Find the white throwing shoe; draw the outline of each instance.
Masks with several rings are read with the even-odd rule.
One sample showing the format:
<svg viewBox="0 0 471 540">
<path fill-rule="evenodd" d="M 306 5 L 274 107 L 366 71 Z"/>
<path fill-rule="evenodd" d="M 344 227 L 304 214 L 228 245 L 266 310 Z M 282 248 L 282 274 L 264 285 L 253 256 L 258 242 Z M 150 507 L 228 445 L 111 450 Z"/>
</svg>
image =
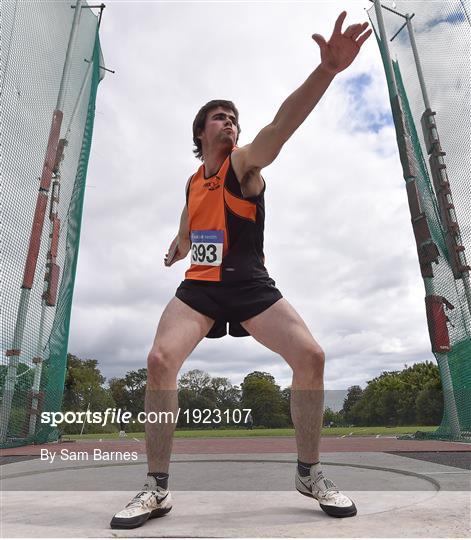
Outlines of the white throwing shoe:
<svg viewBox="0 0 471 540">
<path fill-rule="evenodd" d="M 357 515 L 357 510 L 352 500 L 345 495 L 341 493 L 332 481 L 324 477 L 323 474 L 319 474 L 313 482 L 311 475 L 305 477 L 301 477 L 297 469 L 295 479 L 296 489 L 303 495 L 316 499 L 319 503 L 322 510 L 329 515 L 335 517 L 351 517 Z"/>
<path fill-rule="evenodd" d="M 160 517 L 172 510 L 171 495 L 168 489 L 158 488 L 153 491 L 141 491 L 129 502 L 123 510 L 114 515 L 110 523 L 111 529 L 130 529 L 138 527 L 142 525 L 149 519 Z"/>
</svg>

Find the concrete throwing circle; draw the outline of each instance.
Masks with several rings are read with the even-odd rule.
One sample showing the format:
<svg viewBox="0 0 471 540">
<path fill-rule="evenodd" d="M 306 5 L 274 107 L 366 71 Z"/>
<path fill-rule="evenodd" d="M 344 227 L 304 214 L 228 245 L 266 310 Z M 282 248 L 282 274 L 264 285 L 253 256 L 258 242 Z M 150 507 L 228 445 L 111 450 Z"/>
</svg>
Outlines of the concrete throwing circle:
<svg viewBox="0 0 471 540">
<path fill-rule="evenodd" d="M 39 491 L 55 491 L 59 489 L 67 491 L 117 491 L 141 488 L 146 472 L 146 462 L 142 458 L 134 463 L 124 462 L 92 463 L 87 460 L 68 462 L 49 463 L 37 460 L 16 463 L 4 466 L 2 478 L 3 490 L 14 491 L 30 490 Z M 216 459 L 212 456 L 207 458 L 189 459 L 179 459 L 171 463 L 171 490 L 176 491 L 291 491 L 294 484 L 295 465 L 292 459 Z M 350 492 L 359 491 L 378 491 L 399 492 L 409 491 L 432 492 L 440 491 L 440 484 L 437 480 L 427 475 L 397 468 L 362 464 L 354 464 L 323 461 L 324 474 L 335 482 L 342 491 Z"/>
</svg>

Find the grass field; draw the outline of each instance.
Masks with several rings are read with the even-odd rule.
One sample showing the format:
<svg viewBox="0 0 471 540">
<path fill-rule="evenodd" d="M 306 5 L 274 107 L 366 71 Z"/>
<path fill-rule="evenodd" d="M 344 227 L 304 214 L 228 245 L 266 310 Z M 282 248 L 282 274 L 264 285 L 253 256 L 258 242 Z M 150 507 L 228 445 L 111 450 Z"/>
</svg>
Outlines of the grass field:
<svg viewBox="0 0 471 540">
<path fill-rule="evenodd" d="M 294 429 L 290 428 L 279 428 L 275 429 L 225 429 L 203 430 L 175 430 L 175 438 L 205 438 L 250 437 L 294 436 Z M 399 427 L 342 427 L 324 428 L 322 431 L 322 437 L 357 436 L 395 436 L 399 435 L 412 434 L 418 431 L 431 432 L 436 430 L 437 426 L 401 426 Z M 87 439 L 95 439 L 112 440 L 119 439 L 119 433 L 104 433 L 102 434 L 64 435 L 64 439 L 80 440 Z M 131 439 L 136 438 L 141 440 L 145 437 L 143 432 L 127 433 L 127 439 Z"/>
</svg>

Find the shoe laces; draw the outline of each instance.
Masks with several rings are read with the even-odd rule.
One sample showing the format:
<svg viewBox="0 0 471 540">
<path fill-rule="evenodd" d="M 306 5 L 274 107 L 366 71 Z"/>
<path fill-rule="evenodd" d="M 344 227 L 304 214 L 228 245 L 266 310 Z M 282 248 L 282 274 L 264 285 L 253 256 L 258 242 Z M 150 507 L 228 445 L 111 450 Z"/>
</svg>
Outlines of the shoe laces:
<svg viewBox="0 0 471 540">
<path fill-rule="evenodd" d="M 126 508 L 131 508 L 142 507 L 147 500 L 152 496 L 155 496 L 155 492 L 149 491 L 140 491 L 126 506 Z"/>
<path fill-rule="evenodd" d="M 331 480 L 326 478 L 322 475 L 319 475 L 316 479 L 314 483 L 317 488 L 321 491 L 326 494 L 330 494 L 339 493 L 339 491 L 336 485 Z"/>
</svg>

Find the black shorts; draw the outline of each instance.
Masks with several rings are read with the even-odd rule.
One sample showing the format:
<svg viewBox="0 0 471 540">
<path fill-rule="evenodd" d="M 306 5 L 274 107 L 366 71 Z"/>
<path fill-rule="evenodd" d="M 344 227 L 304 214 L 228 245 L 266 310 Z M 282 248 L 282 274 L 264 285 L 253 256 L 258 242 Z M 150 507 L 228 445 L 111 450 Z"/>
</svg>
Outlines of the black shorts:
<svg viewBox="0 0 471 540">
<path fill-rule="evenodd" d="M 175 296 L 195 310 L 215 320 L 215 322 L 206 337 L 211 338 L 219 338 L 227 334 L 227 327 L 229 323 L 229 335 L 237 338 L 250 335 L 239 323 L 245 321 L 261 313 L 280 299 L 282 295 L 276 287 L 273 279 L 268 277 L 256 280 L 233 282 L 210 282 L 199 280 L 184 280 L 177 289 Z"/>
</svg>

